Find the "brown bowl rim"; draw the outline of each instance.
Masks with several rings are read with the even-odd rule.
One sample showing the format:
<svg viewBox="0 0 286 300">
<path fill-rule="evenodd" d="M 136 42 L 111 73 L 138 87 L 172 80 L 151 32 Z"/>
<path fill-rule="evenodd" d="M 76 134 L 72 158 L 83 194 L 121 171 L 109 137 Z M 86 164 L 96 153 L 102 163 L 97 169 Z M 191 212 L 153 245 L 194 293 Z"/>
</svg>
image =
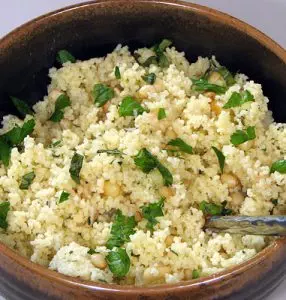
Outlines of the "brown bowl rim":
<svg viewBox="0 0 286 300">
<path fill-rule="evenodd" d="M 246 272 L 250 269 L 266 260 L 271 259 L 274 253 L 286 248 L 286 238 L 278 238 L 272 243 L 252 258 L 238 265 L 226 269 L 208 276 L 193 280 L 183 281 L 171 284 L 163 284 L 144 287 L 140 286 L 128 285 L 109 284 L 99 283 L 65 275 L 49 269 L 33 262 L 17 253 L 12 249 L 0 242 L 0 253 L 14 261 L 19 265 L 40 276 L 52 281 L 57 281 L 58 284 L 63 284 L 68 287 L 81 288 L 88 290 L 112 292 L 132 296 L 142 293 L 146 295 L 149 294 L 156 295 L 163 291 L 168 292 L 173 292 L 180 290 L 180 292 L 186 292 L 192 288 L 198 287 L 202 284 L 214 284 L 222 280 L 226 280 L 232 277 Z M 201 5 L 178 0 L 94 0 L 65 7 L 48 13 L 38 17 L 18 27 L 0 39 L 0 48 L 5 48 L 14 43 L 14 37 L 19 36 L 24 36 L 26 31 L 40 26 L 51 18 L 69 11 L 76 10 L 86 7 L 91 7 L 106 3 L 114 3 L 123 5 L 131 2 L 133 3 L 150 4 L 150 2 L 157 5 L 176 6 L 182 9 L 192 11 L 206 16 L 211 19 L 224 23 L 241 31 L 257 41 L 276 55 L 286 64 L 286 51 L 276 42 L 259 30 L 248 24 L 232 16 L 214 9 Z"/>
</svg>

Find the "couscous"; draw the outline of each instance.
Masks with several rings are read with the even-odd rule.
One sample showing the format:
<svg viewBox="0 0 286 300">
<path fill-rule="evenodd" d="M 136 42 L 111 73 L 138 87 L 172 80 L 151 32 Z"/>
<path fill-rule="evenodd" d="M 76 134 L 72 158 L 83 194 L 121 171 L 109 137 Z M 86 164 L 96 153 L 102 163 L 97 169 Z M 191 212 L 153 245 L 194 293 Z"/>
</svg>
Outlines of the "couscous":
<svg viewBox="0 0 286 300">
<path fill-rule="evenodd" d="M 176 282 L 206 276 L 248 260 L 271 242 L 264 236 L 218 234 L 204 229 L 205 215 L 252 215 L 285 214 L 286 190 L 286 132 L 284 124 L 275 123 L 267 106 L 268 100 L 263 94 L 262 87 L 242 74 L 232 74 L 214 58 L 198 58 L 196 62 L 189 63 L 183 53 L 176 50 L 167 39 L 151 48 L 138 49 L 133 53 L 119 44 L 114 51 L 105 57 L 79 61 L 65 50 L 59 52 L 58 60 L 63 65 L 49 70 L 50 82 L 47 96 L 30 108 L 21 99 L 11 98 L 22 117 L 4 116 L 0 139 L 0 241 L 34 262 L 63 274 L 97 282 L 143 285 Z"/>
</svg>

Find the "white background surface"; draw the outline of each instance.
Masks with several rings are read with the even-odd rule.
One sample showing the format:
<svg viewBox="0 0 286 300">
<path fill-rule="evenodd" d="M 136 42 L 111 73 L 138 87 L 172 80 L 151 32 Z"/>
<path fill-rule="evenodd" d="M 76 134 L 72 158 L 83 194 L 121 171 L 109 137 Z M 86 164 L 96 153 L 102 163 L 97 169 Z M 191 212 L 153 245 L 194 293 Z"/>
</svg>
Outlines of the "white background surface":
<svg viewBox="0 0 286 300">
<path fill-rule="evenodd" d="M 193 0 L 192 2 L 209 6 L 230 14 L 243 20 L 264 32 L 278 42 L 282 47 L 286 48 L 286 0 Z M 33 18 L 50 11 L 69 5 L 79 3 L 85 1 L 77 0 L 9 0 L 7 1 L 1 0 L 0 19 L 0 37 L 1 37 L 16 27 Z M 286 279 L 284 281 L 267 300 L 286 300 Z"/>
</svg>

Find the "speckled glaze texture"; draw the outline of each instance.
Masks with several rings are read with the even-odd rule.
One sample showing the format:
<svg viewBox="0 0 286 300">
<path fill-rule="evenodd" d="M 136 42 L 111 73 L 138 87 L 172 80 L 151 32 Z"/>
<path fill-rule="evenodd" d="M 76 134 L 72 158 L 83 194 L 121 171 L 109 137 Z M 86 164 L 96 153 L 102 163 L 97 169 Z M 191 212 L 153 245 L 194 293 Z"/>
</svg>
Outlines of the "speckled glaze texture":
<svg viewBox="0 0 286 300">
<path fill-rule="evenodd" d="M 32 105 L 46 94 L 46 88 L 49 81 L 47 74 L 48 68 L 54 65 L 56 52 L 61 49 L 70 50 L 77 58 L 82 59 L 104 55 L 119 43 L 131 45 L 131 50 L 141 46 L 151 45 L 162 38 L 170 38 L 179 50 L 185 51 L 188 59 L 193 59 L 199 55 L 208 56 L 213 54 L 233 71 L 240 71 L 256 81 L 262 83 L 266 95 L 270 97 L 270 105 L 276 121 L 286 122 L 285 100 L 286 96 L 286 52 L 269 38 L 250 26 L 236 19 L 208 8 L 184 2 L 168 0 L 102 0 L 71 7 L 45 15 L 24 25 L 0 40 L 0 117 L 8 113 L 15 113 L 7 95 L 11 94 L 28 99 Z M 111 300 L 136 299 L 140 300 L 215 299 L 229 299 L 233 300 L 250 299 L 262 299 L 272 291 L 282 280 L 286 269 L 286 239 L 279 239 L 252 259 L 242 264 L 212 276 L 171 285 L 154 286 L 146 288 L 100 284 L 81 280 L 56 273 L 31 262 L 0 243 L 0 291 L 8 299 L 44 299 L 90 299 Z"/>
</svg>

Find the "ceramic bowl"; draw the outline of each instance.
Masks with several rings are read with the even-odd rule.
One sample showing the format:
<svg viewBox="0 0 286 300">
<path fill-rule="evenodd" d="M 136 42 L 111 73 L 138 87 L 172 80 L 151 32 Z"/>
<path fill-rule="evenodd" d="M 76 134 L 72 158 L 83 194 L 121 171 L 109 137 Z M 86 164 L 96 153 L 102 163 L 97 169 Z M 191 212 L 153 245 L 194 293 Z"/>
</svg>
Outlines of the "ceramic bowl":
<svg viewBox="0 0 286 300">
<path fill-rule="evenodd" d="M 270 99 L 270 106 L 276 121 L 286 122 L 286 51 L 262 33 L 248 25 L 230 16 L 208 8 L 184 2 L 168 0 L 100 0 L 69 7 L 40 17 L 15 30 L 0 40 L 0 116 L 15 112 L 7 95 L 13 94 L 35 103 L 45 95 L 48 82 L 47 71 L 54 64 L 57 51 L 61 49 L 68 49 L 79 59 L 101 56 L 112 50 L 119 43 L 130 45 L 131 49 L 143 46 L 149 46 L 163 38 L 170 38 L 179 50 L 185 51 L 188 59 L 193 60 L 198 56 L 209 56 L 215 54 L 217 59 L 233 71 L 240 71 L 263 85 L 264 92 Z M 166 284 L 144 288 L 140 287 L 100 284 L 65 276 L 35 264 L 0 243 L 0 291 L 8 299 L 117 299 L 152 299 L 157 300 L 166 299 L 261 299 L 271 292 L 281 281 L 286 268 L 286 239 L 278 239 L 249 261 L 208 277 L 178 283 L 171 285 Z"/>
</svg>

